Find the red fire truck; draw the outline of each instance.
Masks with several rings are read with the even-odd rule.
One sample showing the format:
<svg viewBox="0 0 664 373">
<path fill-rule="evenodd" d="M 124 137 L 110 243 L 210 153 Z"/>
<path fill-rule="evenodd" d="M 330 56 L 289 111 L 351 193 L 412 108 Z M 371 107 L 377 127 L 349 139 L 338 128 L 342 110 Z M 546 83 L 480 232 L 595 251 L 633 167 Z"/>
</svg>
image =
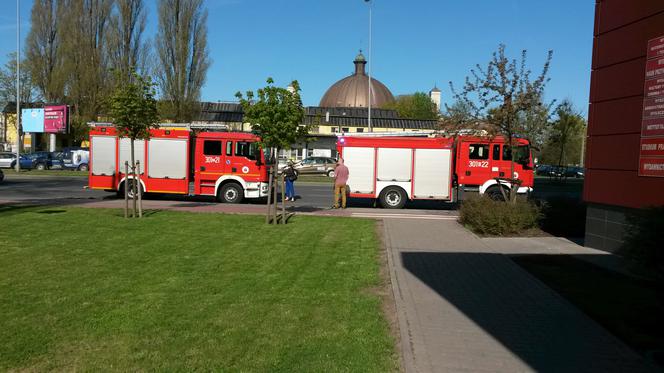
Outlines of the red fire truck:
<svg viewBox="0 0 664 373">
<path fill-rule="evenodd" d="M 516 192 L 525 193 L 532 191 L 534 176 L 529 141 L 522 138 L 514 139 L 516 146 L 510 147 L 502 137 L 487 137 L 465 136 L 425 138 L 419 137 L 340 137 L 337 142 L 337 149 L 349 170 L 350 197 L 378 199 L 384 208 L 402 208 L 408 200 L 439 200 L 453 202 L 459 199 L 460 192 L 469 191 L 487 195 L 495 199 L 502 199 L 501 187 L 507 191 L 514 186 L 507 180 L 499 180 L 509 178 L 513 147 L 517 151 L 513 177 L 522 181 Z"/>
<path fill-rule="evenodd" d="M 144 192 L 216 196 L 219 201 L 231 203 L 239 203 L 245 198 L 255 198 L 266 197 L 268 193 L 268 176 L 263 153 L 257 144 L 258 138 L 252 134 L 227 132 L 203 132 L 195 133 L 189 130 L 164 128 L 151 130 L 150 140 L 135 140 L 135 158 L 141 165 L 140 186 Z M 90 129 L 90 150 L 89 187 L 123 193 L 125 185 L 129 185 L 135 182 L 132 176 L 125 175 L 125 162 L 131 159 L 129 138 L 118 138 L 116 129 L 112 126 L 101 125 Z"/>
</svg>

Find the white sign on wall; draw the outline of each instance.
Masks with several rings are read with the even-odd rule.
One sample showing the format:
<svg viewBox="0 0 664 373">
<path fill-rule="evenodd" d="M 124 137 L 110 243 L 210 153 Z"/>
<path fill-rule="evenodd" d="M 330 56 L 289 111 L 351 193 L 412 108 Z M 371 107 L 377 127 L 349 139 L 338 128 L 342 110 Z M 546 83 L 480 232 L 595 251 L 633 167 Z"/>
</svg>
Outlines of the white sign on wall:
<svg viewBox="0 0 664 373">
<path fill-rule="evenodd" d="M 330 157 L 332 156 L 332 152 L 331 149 L 313 149 L 313 153 L 312 156 L 317 157 Z"/>
</svg>

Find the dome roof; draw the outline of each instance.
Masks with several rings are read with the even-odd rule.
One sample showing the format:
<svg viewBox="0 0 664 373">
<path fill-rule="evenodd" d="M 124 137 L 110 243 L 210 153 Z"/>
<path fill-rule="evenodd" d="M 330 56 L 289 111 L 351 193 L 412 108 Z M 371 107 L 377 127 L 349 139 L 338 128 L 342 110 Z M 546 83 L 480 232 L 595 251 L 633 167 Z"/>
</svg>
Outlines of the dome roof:
<svg viewBox="0 0 664 373">
<path fill-rule="evenodd" d="M 369 76 L 365 73 L 366 60 L 361 52 L 354 60 L 355 68 L 355 73 L 334 83 L 326 92 L 322 98 L 319 106 L 324 107 L 368 107 Z M 390 90 L 382 83 L 372 76 L 371 83 L 372 98 L 371 103 L 372 108 L 378 108 L 389 102 L 394 101 L 394 98 Z"/>
</svg>

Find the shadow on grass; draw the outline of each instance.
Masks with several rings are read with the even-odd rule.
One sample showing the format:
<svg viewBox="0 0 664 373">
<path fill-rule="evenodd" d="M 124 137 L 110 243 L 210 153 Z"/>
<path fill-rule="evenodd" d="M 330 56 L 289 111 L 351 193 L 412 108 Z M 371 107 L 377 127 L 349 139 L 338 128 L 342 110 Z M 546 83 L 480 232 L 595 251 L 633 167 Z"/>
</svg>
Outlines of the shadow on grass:
<svg viewBox="0 0 664 373">
<path fill-rule="evenodd" d="M 496 340 L 536 371 L 652 371 L 650 364 L 617 341 L 596 324 L 588 320 L 579 310 L 562 301 L 556 294 L 532 279 L 526 271 L 521 271 L 509 257 L 500 254 L 480 253 L 462 253 L 404 252 L 401 257 L 404 267 Z M 615 288 L 616 281 L 612 275 L 588 269 L 585 262 L 576 266 L 572 265 L 549 272 L 552 279 L 532 270 L 535 275 L 631 346 L 643 352 L 638 341 L 632 337 L 645 333 L 661 344 L 663 334 L 661 328 L 647 327 L 659 321 L 661 306 L 629 309 L 629 302 L 639 300 L 628 293 L 640 285 L 620 276 L 625 285 L 621 288 Z M 621 332 L 622 314 L 617 309 L 632 313 L 640 324 L 629 326 L 635 329 L 626 334 Z M 655 305 L 658 301 L 654 291 L 646 293 L 641 289 L 641 304 Z M 576 293 L 567 292 L 568 287 L 558 287 L 556 279 L 567 282 Z M 629 301 L 613 301 L 625 295 Z M 602 315 L 594 314 L 593 310 L 601 311 Z"/>
</svg>

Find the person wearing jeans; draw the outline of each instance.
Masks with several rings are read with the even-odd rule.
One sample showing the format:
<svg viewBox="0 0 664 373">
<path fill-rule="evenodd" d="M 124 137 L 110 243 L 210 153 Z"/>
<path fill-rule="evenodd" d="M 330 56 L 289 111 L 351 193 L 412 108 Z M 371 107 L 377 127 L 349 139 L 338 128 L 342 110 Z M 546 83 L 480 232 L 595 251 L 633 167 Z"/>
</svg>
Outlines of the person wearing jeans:
<svg viewBox="0 0 664 373">
<path fill-rule="evenodd" d="M 341 196 L 341 206 L 344 210 L 346 207 L 346 199 L 347 187 L 346 185 L 348 180 L 349 172 L 348 168 L 345 166 L 342 158 L 339 158 L 335 172 L 334 200 L 334 204 L 333 208 L 339 208 L 339 199 Z"/>
<path fill-rule="evenodd" d="M 293 163 L 289 163 L 284 170 L 285 187 L 286 201 L 295 201 L 294 181 L 297 179 L 297 175 L 293 167 Z"/>
</svg>

